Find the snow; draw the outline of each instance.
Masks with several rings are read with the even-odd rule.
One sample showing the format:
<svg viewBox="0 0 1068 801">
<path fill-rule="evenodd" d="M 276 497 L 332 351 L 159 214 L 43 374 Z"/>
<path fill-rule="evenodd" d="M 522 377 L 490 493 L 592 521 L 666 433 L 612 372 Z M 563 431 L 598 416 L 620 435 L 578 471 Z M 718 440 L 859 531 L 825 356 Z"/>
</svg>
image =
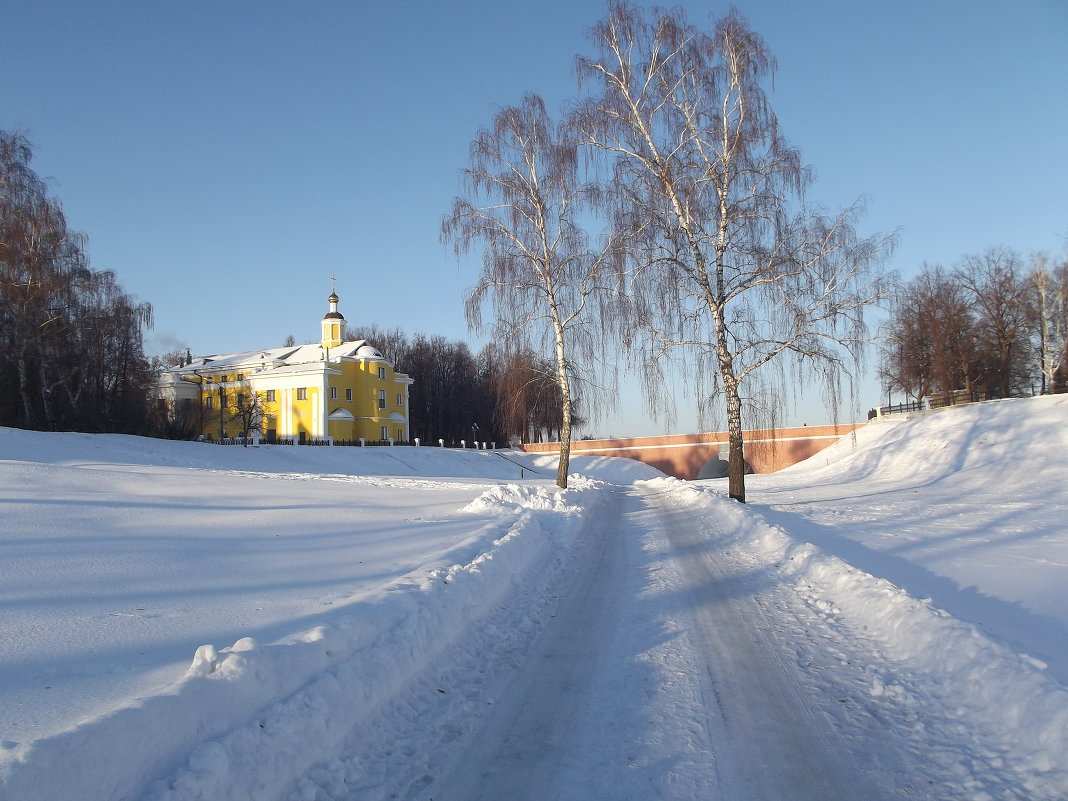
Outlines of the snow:
<svg viewBox="0 0 1068 801">
<path fill-rule="evenodd" d="M 240 447 L 113 436 L 0 431 L 0 799 L 154 799 L 605 798 L 883 798 L 1054 799 L 1068 796 L 1068 396 L 964 406 L 908 421 L 875 421 L 821 454 L 778 474 L 749 477 L 747 506 L 728 500 L 722 480 L 679 482 L 635 461 L 599 457 L 573 460 L 569 490 L 557 489 L 552 457 L 468 449 Z"/>
</svg>

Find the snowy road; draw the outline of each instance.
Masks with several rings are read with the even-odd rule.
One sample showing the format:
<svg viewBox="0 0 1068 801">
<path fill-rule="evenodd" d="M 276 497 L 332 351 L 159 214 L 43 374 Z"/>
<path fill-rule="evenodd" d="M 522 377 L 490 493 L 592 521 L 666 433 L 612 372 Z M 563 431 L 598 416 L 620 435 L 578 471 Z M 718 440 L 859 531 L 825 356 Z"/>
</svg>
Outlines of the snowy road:
<svg viewBox="0 0 1068 801">
<path fill-rule="evenodd" d="M 618 609 L 625 609 L 626 541 L 618 527 L 620 499 L 616 497 L 596 526 L 588 527 L 590 557 L 569 588 L 563 588 L 547 625 L 532 644 L 524 661 L 500 689 L 500 702 L 493 704 L 493 712 L 458 751 L 448 774 L 425 792 L 427 798 L 502 799 L 527 799 L 561 797 L 593 797 L 588 785 L 593 778 L 602 783 L 608 779 L 600 770 L 591 770 L 592 757 L 604 751 L 605 725 L 620 707 L 619 696 L 634 698 L 633 676 L 615 670 L 620 628 Z M 611 681 L 612 702 L 605 705 L 606 680 Z"/>
<path fill-rule="evenodd" d="M 767 623 L 741 578 L 711 560 L 689 512 L 658 504 L 656 495 L 630 490 L 614 506 L 616 514 L 602 516 L 592 531 L 594 556 L 560 604 L 550 625 L 542 634 L 493 717 L 474 734 L 450 774 L 419 797 L 479 801 L 600 798 L 627 799 L 720 797 L 741 800 L 853 798 L 859 784 L 836 756 L 828 720 L 795 691 L 801 681 L 780 657 Z M 617 719 L 640 717 L 640 727 Z"/>
<path fill-rule="evenodd" d="M 612 501 L 587 520 L 570 570 L 538 594 L 525 589 L 523 602 L 539 610 L 505 637 L 491 624 L 486 636 L 469 637 L 451 665 L 434 667 L 347 744 L 351 750 L 321 763 L 296 783 L 286 799 L 365 801 L 402 798 L 417 801 L 645 801 L 656 798 L 748 800 L 1051 798 L 1048 792 L 1014 774 L 1011 754 L 978 718 L 964 724 L 962 709 L 927 691 L 923 676 L 909 675 L 907 664 L 890 665 L 876 643 L 856 634 L 823 599 L 814 604 L 806 582 L 795 583 L 745 549 L 726 531 L 737 524 L 709 519 L 710 508 L 736 506 L 706 493 L 652 482 L 611 490 Z M 395 732 L 369 759 L 366 748 L 377 725 Z M 693 494 L 699 502 L 687 505 L 678 492 Z M 407 719 L 407 730 L 396 731 L 397 719 Z M 933 683 L 953 682 L 949 676 L 935 676 Z"/>
<path fill-rule="evenodd" d="M 683 620 L 696 661 L 703 715 L 710 734 L 712 757 L 709 767 L 714 766 L 719 797 L 756 801 L 789 798 L 798 801 L 852 797 L 861 786 L 852 768 L 842 760 L 836 741 L 840 735 L 819 708 L 827 699 L 805 695 L 805 685 L 795 665 L 783 659 L 777 621 L 769 620 L 753 597 L 754 583 L 734 562 L 711 556 L 703 529 L 692 520 L 692 512 L 657 503 L 655 497 L 650 499 L 655 516 L 650 524 L 666 535 L 681 576 Z M 866 798 L 880 797 L 868 788 L 861 794 Z"/>
<path fill-rule="evenodd" d="M 361 782 L 353 776 L 362 759 L 352 753 L 339 759 L 349 767 L 346 785 L 364 789 L 327 798 L 489 801 L 558 801 L 722 798 L 743 801 L 889 797 L 886 777 L 864 777 L 838 741 L 844 734 L 820 707 L 838 702 L 820 696 L 783 654 L 788 652 L 753 593 L 760 583 L 711 557 L 705 531 L 692 510 L 674 508 L 649 489 L 613 490 L 614 500 L 586 525 L 584 565 L 551 593 L 554 603 L 521 652 L 489 661 L 492 677 L 479 686 L 476 714 L 459 724 L 456 708 L 415 709 L 418 730 L 405 738 L 426 740 L 425 728 L 438 727 L 436 753 L 415 755 L 402 747 L 393 752 L 403 758 L 394 765 L 377 765 L 378 780 Z M 315 790 L 321 792 L 339 779 L 336 771 Z M 317 798 L 306 781 L 301 798 Z"/>
</svg>

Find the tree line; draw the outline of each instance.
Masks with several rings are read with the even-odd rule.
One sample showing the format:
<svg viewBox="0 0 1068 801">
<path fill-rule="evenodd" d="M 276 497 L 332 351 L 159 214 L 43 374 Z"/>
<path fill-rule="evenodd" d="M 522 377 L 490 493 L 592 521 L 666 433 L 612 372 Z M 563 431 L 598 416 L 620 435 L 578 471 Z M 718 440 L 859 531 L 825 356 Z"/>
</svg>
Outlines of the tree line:
<svg viewBox="0 0 1068 801">
<path fill-rule="evenodd" d="M 952 269 L 925 263 L 917 277 L 900 288 L 886 327 L 881 372 L 885 390 L 900 392 L 916 400 L 935 398 L 944 403 L 1065 391 L 1068 367 L 1068 259 L 1058 263 L 1042 252 L 1034 255 L 1027 261 L 1011 249 L 1000 247 L 965 257 Z"/>
<path fill-rule="evenodd" d="M 32 147 L 24 135 L 0 130 L 0 388 L 0 425 L 34 429 L 143 433 L 147 430 L 154 375 L 143 351 L 142 331 L 152 323 L 152 307 L 124 293 L 113 271 L 91 269 L 85 250 L 85 236 L 69 228 L 59 200 L 48 195 L 46 186 L 31 167 Z"/>
</svg>

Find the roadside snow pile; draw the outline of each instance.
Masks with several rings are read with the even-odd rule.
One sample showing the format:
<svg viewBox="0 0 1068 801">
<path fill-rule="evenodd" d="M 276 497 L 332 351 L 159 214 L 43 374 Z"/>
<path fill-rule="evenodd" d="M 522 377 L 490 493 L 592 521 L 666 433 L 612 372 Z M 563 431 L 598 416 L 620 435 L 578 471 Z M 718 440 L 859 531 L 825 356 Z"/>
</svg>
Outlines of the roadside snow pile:
<svg viewBox="0 0 1068 801">
<path fill-rule="evenodd" d="M 1010 650 L 1030 654 L 1048 664 L 1048 674 L 1068 687 L 1068 464 L 1068 394 L 959 406 L 903 422 L 872 423 L 857 432 L 855 445 L 848 437 L 808 460 L 778 473 L 748 477 L 747 498 L 768 520 L 866 572 L 888 580 L 917 598 L 930 598 L 935 606 L 975 626 Z"/>
<path fill-rule="evenodd" d="M 271 646 L 244 636 L 225 649 L 208 643 L 198 648 L 185 677 L 169 689 L 53 737 L 20 745 L 9 743 L 0 755 L 0 795 L 21 801 L 69 798 L 106 801 L 136 797 L 153 776 L 172 776 L 155 784 L 147 797 L 169 801 L 197 798 L 260 799 L 298 775 L 437 657 L 449 645 L 501 612 L 505 598 L 519 583 L 536 588 L 567 567 L 568 554 L 577 542 L 584 518 L 581 512 L 594 510 L 594 482 L 581 482 L 587 505 L 570 504 L 566 493 L 557 489 L 508 486 L 488 490 L 486 499 L 471 506 L 509 512 L 485 526 L 476 540 L 489 544 L 467 561 L 413 572 L 350 600 L 341 615 Z"/>
<path fill-rule="evenodd" d="M 604 488 L 604 482 L 580 476 L 569 476 L 568 489 L 512 484 L 501 485 L 485 492 L 460 511 L 471 513 L 497 514 L 524 508 L 548 511 L 566 515 L 580 515 L 585 513 L 587 504 L 595 501 L 596 497 Z"/>
<path fill-rule="evenodd" d="M 849 635 L 837 646 L 848 651 L 850 640 L 870 642 L 886 661 L 864 667 L 874 673 L 870 689 L 872 698 L 891 693 L 909 694 L 920 715 L 932 715 L 921 699 L 933 699 L 953 717 L 950 726 L 978 728 L 985 742 L 994 746 L 995 756 L 1023 775 L 1036 797 L 1049 798 L 1068 796 L 1068 690 L 1044 674 L 1045 664 L 1027 654 L 1015 652 L 990 639 L 976 626 L 960 620 L 933 606 L 929 599 L 919 600 L 885 579 L 875 577 L 772 524 L 750 506 L 743 506 L 705 487 L 667 478 L 642 483 L 643 490 L 668 495 L 668 503 L 700 509 L 718 548 L 751 560 L 753 573 L 767 574 L 769 583 L 787 585 L 805 600 L 814 615 L 832 620 Z M 920 717 L 912 725 L 935 725 Z"/>
<path fill-rule="evenodd" d="M 569 463 L 569 473 L 582 475 L 621 485 L 628 485 L 641 480 L 646 480 L 663 476 L 662 471 L 634 459 L 613 457 L 572 456 Z M 559 459 L 555 454 L 523 454 L 523 461 L 537 468 L 546 476 L 555 476 Z"/>
</svg>

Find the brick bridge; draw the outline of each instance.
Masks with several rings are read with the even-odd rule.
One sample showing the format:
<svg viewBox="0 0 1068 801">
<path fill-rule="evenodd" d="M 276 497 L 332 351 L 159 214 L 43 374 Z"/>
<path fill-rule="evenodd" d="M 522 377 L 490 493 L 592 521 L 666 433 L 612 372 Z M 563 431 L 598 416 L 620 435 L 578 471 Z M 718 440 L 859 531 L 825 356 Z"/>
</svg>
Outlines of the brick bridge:
<svg viewBox="0 0 1068 801">
<path fill-rule="evenodd" d="M 667 474 L 686 479 L 697 478 L 702 467 L 710 460 L 718 457 L 726 461 L 728 435 L 724 432 L 575 441 L 571 445 L 571 456 L 609 456 L 631 458 L 653 466 Z M 746 460 L 756 473 L 773 472 L 796 463 L 812 456 L 863 425 L 862 423 L 744 431 Z M 521 446 L 527 453 L 553 453 L 559 451 L 559 443 L 534 443 Z"/>
</svg>

